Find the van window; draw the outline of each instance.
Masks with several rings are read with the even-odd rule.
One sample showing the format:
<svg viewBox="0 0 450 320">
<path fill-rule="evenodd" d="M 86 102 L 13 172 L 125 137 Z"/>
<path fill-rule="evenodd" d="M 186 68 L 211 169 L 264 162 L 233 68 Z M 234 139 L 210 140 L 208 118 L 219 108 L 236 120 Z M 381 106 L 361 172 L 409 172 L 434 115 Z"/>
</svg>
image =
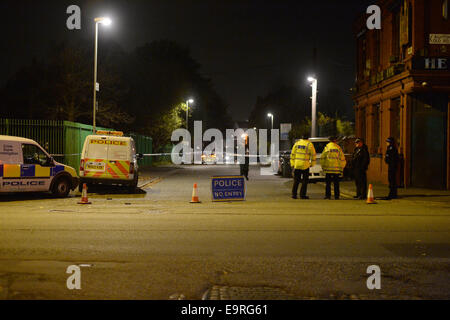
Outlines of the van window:
<svg viewBox="0 0 450 320">
<path fill-rule="evenodd" d="M 23 159 L 22 160 L 22 155 L 19 151 L 21 147 L 21 144 L 19 143 L 8 141 L 0 141 L 0 163 L 2 162 L 5 164 L 13 164 L 22 163 Z"/>
<path fill-rule="evenodd" d="M 91 139 L 88 144 L 86 150 L 85 158 L 92 159 L 107 159 L 108 145 L 95 143 L 98 139 Z"/>
<path fill-rule="evenodd" d="M 108 159 L 115 160 L 128 160 L 129 158 L 130 145 L 125 141 L 121 141 L 121 145 L 110 144 L 109 146 L 108 155 Z"/>
<path fill-rule="evenodd" d="M 26 164 L 37 164 L 43 166 L 47 163 L 48 158 L 46 154 L 38 147 L 36 145 L 28 144 L 24 144 L 22 145 L 23 157 L 23 163 Z"/>
</svg>

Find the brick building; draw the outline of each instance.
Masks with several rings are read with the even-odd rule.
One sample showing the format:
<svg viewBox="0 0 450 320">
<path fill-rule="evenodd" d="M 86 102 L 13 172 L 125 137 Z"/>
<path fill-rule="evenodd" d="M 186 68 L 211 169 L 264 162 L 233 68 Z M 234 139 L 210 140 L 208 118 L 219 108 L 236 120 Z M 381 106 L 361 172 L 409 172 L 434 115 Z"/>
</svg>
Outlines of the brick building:
<svg viewBox="0 0 450 320">
<path fill-rule="evenodd" d="M 395 137 L 403 159 L 399 177 L 400 185 L 444 189 L 450 189 L 450 98 L 450 33 L 449 0 L 381 0 L 377 2 L 382 11 L 382 23 L 381 30 L 368 30 L 366 26 L 367 14 L 362 14 L 353 25 L 357 46 L 357 66 L 356 85 L 354 92 L 356 134 L 365 139 L 371 154 L 371 162 L 368 173 L 368 180 L 387 183 L 387 166 L 384 162 L 386 147 L 385 140 L 390 136 Z"/>
</svg>

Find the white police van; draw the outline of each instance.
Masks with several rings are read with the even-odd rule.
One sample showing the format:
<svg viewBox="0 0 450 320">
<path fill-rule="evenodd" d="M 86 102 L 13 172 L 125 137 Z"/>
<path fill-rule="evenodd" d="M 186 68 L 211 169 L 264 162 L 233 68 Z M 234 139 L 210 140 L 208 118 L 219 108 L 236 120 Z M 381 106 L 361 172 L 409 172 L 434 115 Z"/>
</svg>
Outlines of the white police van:
<svg viewBox="0 0 450 320">
<path fill-rule="evenodd" d="M 133 138 L 123 136 L 123 132 L 119 131 L 97 131 L 95 135 L 88 135 L 85 140 L 81 156 L 80 167 L 80 191 L 84 183 L 89 184 L 120 185 L 127 186 L 130 192 L 134 192 L 137 186 L 139 173 L 138 160 L 144 156 L 136 153 L 136 147 Z"/>
<path fill-rule="evenodd" d="M 18 137 L 0 135 L 0 193 L 23 192 L 44 192 L 51 191 L 56 197 L 66 197 L 70 191 L 75 189 L 78 185 L 79 179 L 74 168 L 58 163 L 37 143 L 30 139 Z"/>
</svg>

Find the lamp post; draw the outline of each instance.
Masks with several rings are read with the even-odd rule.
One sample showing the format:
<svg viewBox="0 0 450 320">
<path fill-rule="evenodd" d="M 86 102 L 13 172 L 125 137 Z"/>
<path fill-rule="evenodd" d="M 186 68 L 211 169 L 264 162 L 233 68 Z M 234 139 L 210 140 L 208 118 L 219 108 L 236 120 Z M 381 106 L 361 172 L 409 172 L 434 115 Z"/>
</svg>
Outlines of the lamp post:
<svg viewBox="0 0 450 320">
<path fill-rule="evenodd" d="M 96 129 L 96 102 L 97 80 L 97 65 L 98 33 L 98 23 L 103 24 L 106 26 L 111 24 L 111 19 L 106 17 L 98 17 L 94 19 L 95 23 L 95 39 L 94 60 L 94 77 L 93 98 L 93 132 L 95 135 Z"/>
<path fill-rule="evenodd" d="M 308 81 L 311 82 L 312 92 L 312 98 L 311 96 L 312 102 L 312 110 L 311 133 L 311 137 L 316 137 L 316 117 L 317 97 L 317 86 L 318 82 L 316 78 L 312 77 L 308 77 Z"/>
<path fill-rule="evenodd" d="M 186 114 L 186 130 L 188 130 L 188 119 L 189 107 L 189 103 L 193 104 L 192 103 L 195 101 L 192 99 L 188 99 L 186 102 L 187 107 Z"/>
<path fill-rule="evenodd" d="M 273 129 L 273 117 L 274 117 L 272 113 L 268 113 L 267 116 L 271 118 L 271 129 Z"/>
</svg>

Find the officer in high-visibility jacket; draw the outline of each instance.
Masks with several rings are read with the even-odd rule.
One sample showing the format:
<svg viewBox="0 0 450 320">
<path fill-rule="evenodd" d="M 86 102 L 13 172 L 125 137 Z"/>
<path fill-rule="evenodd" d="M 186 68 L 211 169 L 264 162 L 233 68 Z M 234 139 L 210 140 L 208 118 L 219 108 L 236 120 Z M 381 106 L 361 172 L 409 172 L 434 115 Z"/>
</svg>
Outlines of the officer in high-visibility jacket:
<svg viewBox="0 0 450 320">
<path fill-rule="evenodd" d="M 301 199 L 310 199 L 306 196 L 307 190 L 307 186 L 309 178 L 309 168 L 316 164 L 316 152 L 313 144 L 308 140 L 310 136 L 304 135 L 300 140 L 295 143 L 292 149 L 290 159 L 290 164 L 293 171 L 294 182 L 292 192 L 292 198 L 297 200 L 297 192 L 300 181 L 302 181 L 302 187 L 301 185 L 300 195 Z"/>
<path fill-rule="evenodd" d="M 330 142 L 325 146 L 320 158 L 320 162 L 322 169 L 326 175 L 326 186 L 325 199 L 331 199 L 331 181 L 334 185 L 334 195 L 336 200 L 338 200 L 340 196 L 339 183 L 340 176 L 342 176 L 346 163 L 345 155 L 339 145 L 336 143 L 337 139 L 336 137 L 329 137 Z"/>
</svg>

